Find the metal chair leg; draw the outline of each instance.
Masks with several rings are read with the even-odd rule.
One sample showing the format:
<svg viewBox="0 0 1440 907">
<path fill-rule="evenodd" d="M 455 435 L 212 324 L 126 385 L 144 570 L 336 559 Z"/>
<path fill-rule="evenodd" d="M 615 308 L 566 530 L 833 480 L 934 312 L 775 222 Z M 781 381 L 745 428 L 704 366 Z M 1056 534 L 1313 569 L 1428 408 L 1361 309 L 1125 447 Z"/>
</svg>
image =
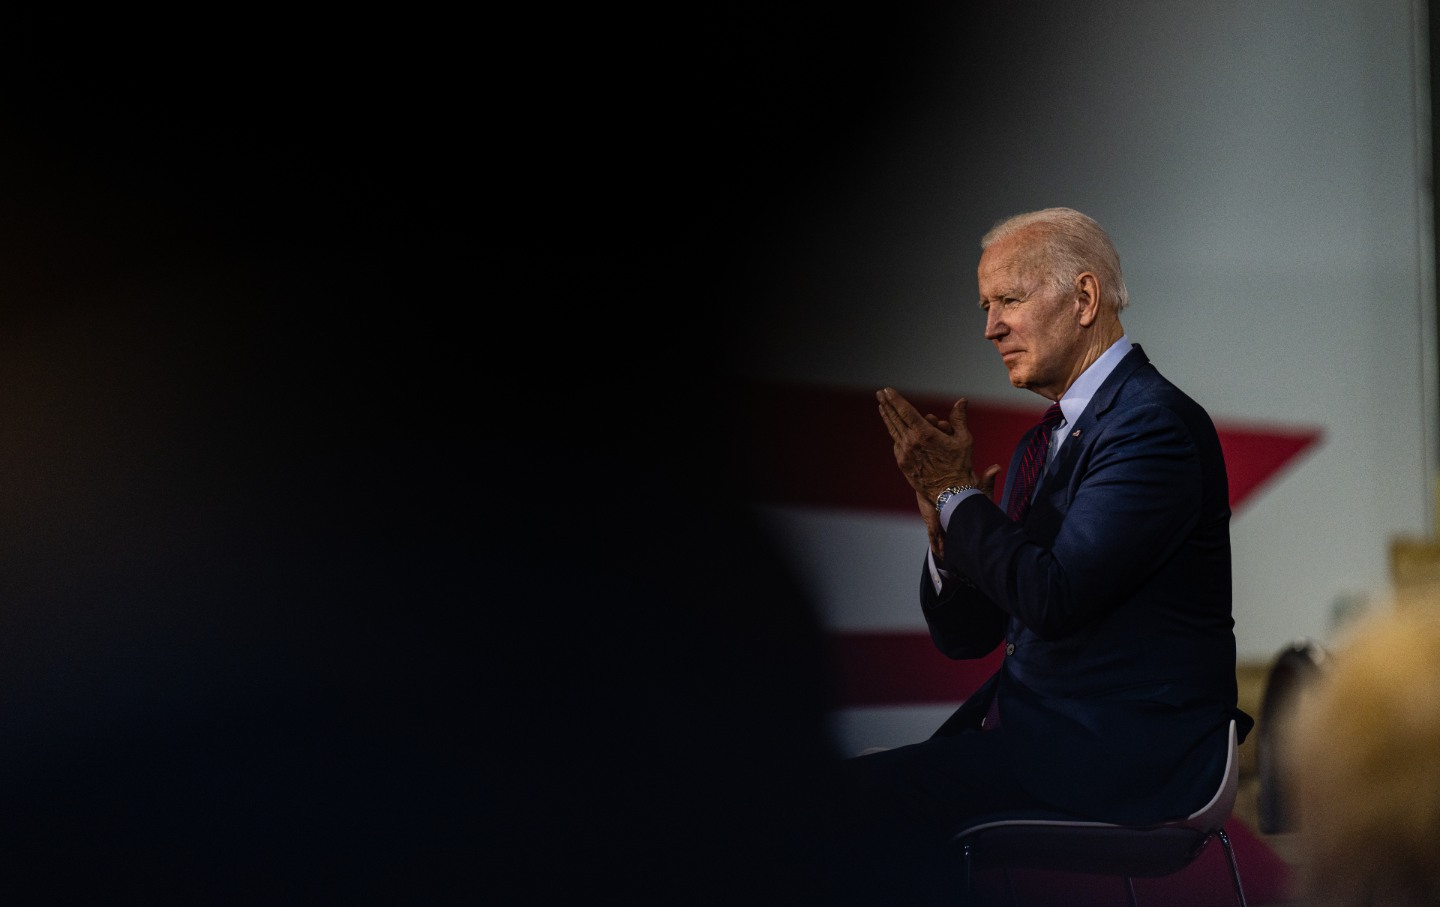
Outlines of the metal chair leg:
<svg viewBox="0 0 1440 907">
<path fill-rule="evenodd" d="M 1221 843 L 1229 865 L 1239 907 L 1248 907 L 1241 882 L 1237 863 L 1230 840 L 1225 830 L 1221 828 L 1215 832 Z"/>
</svg>

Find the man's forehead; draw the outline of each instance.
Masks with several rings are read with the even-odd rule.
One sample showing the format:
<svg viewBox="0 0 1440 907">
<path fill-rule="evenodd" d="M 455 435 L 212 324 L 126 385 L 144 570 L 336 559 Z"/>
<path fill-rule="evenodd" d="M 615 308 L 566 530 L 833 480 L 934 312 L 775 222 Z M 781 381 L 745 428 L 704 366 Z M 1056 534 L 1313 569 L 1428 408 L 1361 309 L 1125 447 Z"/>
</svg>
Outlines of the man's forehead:
<svg viewBox="0 0 1440 907">
<path fill-rule="evenodd" d="M 989 294 L 1030 288 L 1041 279 L 1037 269 L 1021 258 L 1013 255 L 991 257 L 988 250 L 982 258 L 978 270 L 978 279 L 982 293 Z"/>
</svg>

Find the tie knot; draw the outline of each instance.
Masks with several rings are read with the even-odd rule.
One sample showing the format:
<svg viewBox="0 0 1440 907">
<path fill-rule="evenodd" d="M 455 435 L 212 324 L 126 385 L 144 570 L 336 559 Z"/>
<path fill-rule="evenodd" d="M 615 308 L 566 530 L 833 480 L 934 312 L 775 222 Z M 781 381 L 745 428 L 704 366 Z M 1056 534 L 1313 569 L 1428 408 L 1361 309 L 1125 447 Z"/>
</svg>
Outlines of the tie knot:
<svg viewBox="0 0 1440 907">
<path fill-rule="evenodd" d="M 1048 428 L 1052 428 L 1064 419 L 1061 408 L 1058 403 L 1052 403 L 1045 412 L 1042 421 Z"/>
</svg>

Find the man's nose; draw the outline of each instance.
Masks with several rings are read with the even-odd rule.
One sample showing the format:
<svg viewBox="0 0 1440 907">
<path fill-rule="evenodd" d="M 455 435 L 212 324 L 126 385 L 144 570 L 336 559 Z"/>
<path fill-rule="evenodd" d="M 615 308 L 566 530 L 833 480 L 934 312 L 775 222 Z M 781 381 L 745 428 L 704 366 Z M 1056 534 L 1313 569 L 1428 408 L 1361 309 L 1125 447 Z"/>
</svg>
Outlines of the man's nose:
<svg viewBox="0 0 1440 907">
<path fill-rule="evenodd" d="M 985 338 L 988 340 L 995 340 L 1005 335 L 1008 331 L 1008 327 L 998 313 L 995 307 L 991 307 L 987 312 L 985 331 Z"/>
</svg>

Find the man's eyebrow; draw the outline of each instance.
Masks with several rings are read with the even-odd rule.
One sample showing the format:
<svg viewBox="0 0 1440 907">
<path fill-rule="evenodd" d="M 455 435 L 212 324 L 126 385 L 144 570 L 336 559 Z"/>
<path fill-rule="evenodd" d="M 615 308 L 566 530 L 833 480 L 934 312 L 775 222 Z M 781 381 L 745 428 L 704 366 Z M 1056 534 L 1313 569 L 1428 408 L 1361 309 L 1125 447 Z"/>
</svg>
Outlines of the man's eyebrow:
<svg viewBox="0 0 1440 907">
<path fill-rule="evenodd" d="M 989 300 L 1023 300 L 1027 294 L 1022 288 L 1011 286 L 995 292 L 987 296 L 983 294 L 980 296 L 978 304 L 983 309 Z"/>
</svg>

